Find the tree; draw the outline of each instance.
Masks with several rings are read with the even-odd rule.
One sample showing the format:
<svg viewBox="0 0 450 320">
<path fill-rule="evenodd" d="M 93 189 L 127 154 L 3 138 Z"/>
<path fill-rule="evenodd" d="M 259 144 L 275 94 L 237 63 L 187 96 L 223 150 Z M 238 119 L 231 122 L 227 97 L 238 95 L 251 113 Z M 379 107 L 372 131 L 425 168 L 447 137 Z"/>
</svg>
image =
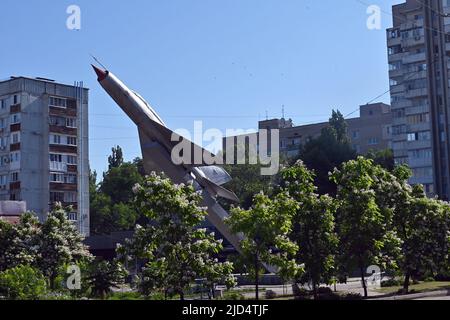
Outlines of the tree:
<svg viewBox="0 0 450 320">
<path fill-rule="evenodd" d="M 127 272 L 123 267 L 120 262 L 116 261 L 97 261 L 90 266 L 89 273 L 87 277 L 87 280 L 91 288 L 92 295 L 95 297 L 99 297 L 103 299 L 109 294 L 111 293 L 111 288 L 118 288 L 118 286 L 124 282 Z"/>
<path fill-rule="evenodd" d="M 29 266 L 20 265 L 2 272 L 0 272 L 0 296 L 4 296 L 6 299 L 13 300 L 36 300 L 45 295 L 47 290 L 45 278 L 40 271 Z"/>
<path fill-rule="evenodd" d="M 407 184 L 406 180 L 410 176 L 403 174 L 398 183 L 394 185 L 397 190 L 394 194 L 398 205 L 395 210 L 394 221 L 397 233 L 402 241 L 401 250 L 401 255 L 399 261 L 399 266 L 404 276 L 403 290 L 408 294 L 411 276 L 416 278 L 426 275 L 435 275 L 448 265 L 448 257 L 450 246 L 450 239 L 448 235 L 450 212 L 450 207 L 447 203 L 434 199 L 427 198 L 422 186 L 419 185 L 412 188 Z"/>
<path fill-rule="evenodd" d="M 103 174 L 103 180 L 97 185 L 96 178 L 96 172 L 91 172 L 90 177 L 90 201 L 91 233 L 96 235 L 103 234 L 109 234 L 117 231 L 132 230 L 137 222 L 146 222 L 134 208 L 132 204 L 134 197 L 132 189 L 135 184 L 142 182 L 143 178 L 141 170 L 143 170 L 142 161 L 137 157 L 132 163 L 123 161 L 121 148 L 117 145 L 109 159 L 109 170 Z"/>
<path fill-rule="evenodd" d="M 356 153 L 353 149 L 347 137 L 347 125 L 342 115 L 339 111 L 333 111 L 333 115 L 330 119 L 328 126 L 322 130 L 321 135 L 317 138 L 311 139 L 303 146 L 299 157 L 311 171 L 313 169 L 316 174 L 315 183 L 318 187 L 319 194 L 327 194 L 334 195 L 336 192 L 336 187 L 329 179 L 329 172 L 333 172 L 334 168 L 338 168 L 345 162 L 356 158 Z"/>
<path fill-rule="evenodd" d="M 133 189 L 136 196 L 135 203 L 136 208 L 152 221 L 147 227 L 137 227 L 134 238 L 125 246 L 118 249 L 119 254 L 127 259 L 134 258 L 144 259 L 147 263 L 142 271 L 140 287 L 144 295 L 159 290 L 163 290 L 166 296 L 178 295 L 183 300 L 186 289 L 198 278 L 217 279 L 217 272 L 223 272 L 222 276 L 226 278 L 231 276 L 231 269 L 222 265 L 212 256 L 219 253 L 222 248 L 221 241 L 214 240 L 214 234 L 207 234 L 207 230 L 197 228 L 206 219 L 207 213 L 200 205 L 202 199 L 201 194 L 194 191 L 193 185 L 175 185 L 168 179 L 153 173 L 145 179 L 143 185 L 136 185 Z"/>
<path fill-rule="evenodd" d="M 54 208 L 49 214 L 46 221 L 42 224 L 38 239 L 38 247 L 39 253 L 36 261 L 36 265 L 49 280 L 51 289 L 55 289 L 55 279 L 57 278 L 62 267 L 68 264 L 84 260 L 90 260 L 91 256 L 87 248 L 83 243 L 83 237 L 77 230 L 74 224 L 67 219 L 67 212 L 62 208 L 61 204 L 57 203 Z"/>
<path fill-rule="evenodd" d="M 366 158 L 372 159 L 376 165 L 379 165 L 385 169 L 392 172 L 393 171 L 395 167 L 394 156 L 392 149 L 384 149 L 386 150 L 381 150 L 377 151 L 371 150 L 366 154 Z"/>
<path fill-rule="evenodd" d="M 248 210 L 237 208 L 232 209 L 230 215 L 226 220 L 233 233 L 243 233 L 246 238 L 241 241 L 241 246 L 243 261 L 251 275 L 254 275 L 256 292 L 256 299 L 259 300 L 259 282 L 260 270 L 265 266 L 273 266 L 278 268 L 278 272 L 284 278 L 295 278 L 302 271 L 295 261 L 294 256 L 298 249 L 297 245 L 287 237 L 292 230 L 292 219 L 298 204 L 291 199 L 287 193 L 280 193 L 275 196 L 273 200 L 262 193 L 255 195 L 252 207 Z"/>
<path fill-rule="evenodd" d="M 123 152 L 120 146 L 115 146 L 117 147 L 112 148 L 112 155 L 108 157 L 108 159 L 109 167 L 108 165 L 109 170 L 120 167 L 124 162 L 123 157 Z"/>
<path fill-rule="evenodd" d="M 0 220 L 0 272 L 21 265 L 33 265 L 37 255 L 37 245 L 36 240 L 37 236 L 40 232 L 39 226 L 39 222 L 33 213 L 26 213 L 21 216 L 20 221 L 18 225 L 13 225 Z"/>
<path fill-rule="evenodd" d="M 237 195 L 240 201 L 239 205 L 243 208 L 247 209 L 251 207 L 255 194 L 262 192 L 270 195 L 272 192 L 272 185 L 274 181 L 274 177 L 261 175 L 261 165 L 241 164 L 243 165 L 225 165 L 224 168 L 230 175 L 233 179 L 227 183 L 227 187 Z"/>
<path fill-rule="evenodd" d="M 374 189 L 381 184 L 380 178 L 386 172 L 380 167 L 374 165 L 373 161 L 359 156 L 357 160 L 353 160 L 344 164 L 341 170 L 336 169 L 331 176 L 331 180 L 338 185 L 337 198 L 339 205 L 337 216 L 337 230 L 340 241 L 340 260 L 347 271 L 357 267 L 360 273 L 365 295 L 367 298 L 367 286 L 365 280 L 366 268 L 372 265 L 382 265 L 388 255 L 388 249 L 395 248 L 397 239 L 391 231 L 393 212 L 388 206 L 379 206 L 377 195 Z"/>
<path fill-rule="evenodd" d="M 348 136 L 348 126 L 343 115 L 342 114 L 339 110 L 332 110 L 332 115 L 330 119 L 329 120 L 329 126 L 334 130 L 336 137 L 337 141 L 342 143 L 346 143 L 349 141 Z"/>
<path fill-rule="evenodd" d="M 139 174 L 137 166 L 131 163 L 123 163 L 117 167 L 113 167 L 104 174 L 104 178 L 100 185 L 100 191 L 109 196 L 113 204 L 124 203 L 129 203 L 133 201 L 134 195 L 132 191 L 133 186 L 138 183 L 142 183 L 142 176 Z"/>
<path fill-rule="evenodd" d="M 338 242 L 338 238 L 335 231 L 334 215 L 337 207 L 333 198 L 326 196 L 319 196 L 314 185 L 314 174 L 306 168 L 306 166 L 299 160 L 295 165 L 285 169 L 281 172 L 282 180 L 282 189 L 288 191 L 290 195 L 298 204 L 296 212 L 293 219 L 294 226 L 290 237 L 297 245 L 300 248 L 297 254 L 297 264 L 304 264 L 305 273 L 302 278 L 311 282 L 315 299 L 317 296 L 317 287 L 322 283 L 330 284 L 334 274 L 335 258 Z"/>
</svg>

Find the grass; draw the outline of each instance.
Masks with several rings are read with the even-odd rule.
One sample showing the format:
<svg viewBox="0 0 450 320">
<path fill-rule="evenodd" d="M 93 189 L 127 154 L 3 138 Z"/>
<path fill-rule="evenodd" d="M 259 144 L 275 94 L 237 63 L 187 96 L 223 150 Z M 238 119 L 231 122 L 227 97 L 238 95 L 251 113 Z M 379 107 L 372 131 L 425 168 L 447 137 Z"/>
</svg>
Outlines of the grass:
<svg viewBox="0 0 450 320">
<path fill-rule="evenodd" d="M 422 282 L 418 284 L 410 285 L 409 290 L 414 292 L 417 293 L 433 291 L 450 289 L 450 282 L 442 282 L 436 281 L 434 282 Z M 375 290 L 377 291 L 377 292 L 385 294 L 397 293 L 397 292 L 404 287 L 401 286 L 395 286 L 391 287 L 387 287 Z"/>
</svg>

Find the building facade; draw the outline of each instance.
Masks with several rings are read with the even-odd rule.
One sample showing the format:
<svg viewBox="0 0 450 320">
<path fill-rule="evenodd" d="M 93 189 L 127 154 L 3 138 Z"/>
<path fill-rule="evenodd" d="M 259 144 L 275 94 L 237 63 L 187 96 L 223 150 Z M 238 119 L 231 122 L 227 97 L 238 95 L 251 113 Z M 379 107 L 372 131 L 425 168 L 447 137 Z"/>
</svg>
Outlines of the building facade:
<svg viewBox="0 0 450 320">
<path fill-rule="evenodd" d="M 449 92 L 450 86 L 449 78 L 450 64 L 450 17 L 444 16 L 450 13 L 450 0 L 408 0 L 404 3 L 393 6 L 393 27 L 387 30 L 387 39 L 392 112 L 393 114 L 392 145 L 397 163 L 406 163 L 411 167 L 413 174 L 410 183 L 415 184 L 423 184 L 427 192 L 431 196 L 437 195 L 444 200 L 449 200 L 450 177 L 449 172 L 449 111 L 450 100 Z"/>
<path fill-rule="evenodd" d="M 391 132 L 392 116 L 390 106 L 382 103 L 375 103 L 366 105 L 360 106 L 360 117 L 352 118 L 346 120 L 348 127 L 348 136 L 354 149 L 359 154 L 365 154 L 371 150 L 377 151 L 391 148 Z M 279 129 L 280 144 L 280 155 L 288 159 L 298 157 L 302 147 L 309 139 L 316 138 L 321 135 L 322 130 L 330 124 L 327 122 L 298 126 L 294 126 L 292 120 L 278 119 L 273 119 L 259 122 L 259 130 L 268 130 Z M 239 136 L 225 138 L 223 144 L 223 149 L 226 150 L 227 146 L 227 141 L 232 141 L 233 145 L 240 145 L 245 138 L 247 141 L 257 141 L 257 133 L 252 133 Z"/>
<path fill-rule="evenodd" d="M 69 218 L 85 236 L 89 236 L 89 174 L 88 151 L 88 90 L 77 85 L 65 85 L 46 79 L 38 78 L 13 77 L 0 83 L 0 200 L 24 201 L 28 210 L 36 213 L 43 222 L 54 203 L 60 202 L 67 207 L 72 207 Z"/>
</svg>

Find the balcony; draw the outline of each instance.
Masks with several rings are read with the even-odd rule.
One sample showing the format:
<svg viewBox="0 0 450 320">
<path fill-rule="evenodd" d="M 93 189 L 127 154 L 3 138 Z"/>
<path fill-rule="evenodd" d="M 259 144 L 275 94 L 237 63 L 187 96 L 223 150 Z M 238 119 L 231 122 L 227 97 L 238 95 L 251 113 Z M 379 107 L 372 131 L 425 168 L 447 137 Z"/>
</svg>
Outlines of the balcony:
<svg viewBox="0 0 450 320">
<path fill-rule="evenodd" d="M 11 105 L 10 108 L 10 112 L 11 114 L 16 113 L 22 112 L 21 111 L 21 104 L 17 104 L 15 105 Z"/>
<path fill-rule="evenodd" d="M 67 172 L 67 165 L 66 163 L 50 161 L 49 167 L 50 171 L 61 172 Z"/>
<path fill-rule="evenodd" d="M 391 91 L 390 89 L 391 94 L 395 94 L 400 93 L 405 91 L 405 85 L 401 84 L 397 84 L 399 85 L 395 85 L 391 86 Z"/>
<path fill-rule="evenodd" d="M 418 37 L 403 39 L 402 44 L 403 47 L 411 47 L 419 45 L 424 45 L 425 43 L 425 38 L 422 36 L 418 36 Z"/>
<path fill-rule="evenodd" d="M 426 55 L 423 51 L 423 53 L 411 54 L 405 55 L 403 58 L 402 63 L 404 64 L 408 64 L 417 62 L 426 61 Z"/>
<path fill-rule="evenodd" d="M 415 89 L 406 91 L 405 94 L 405 98 L 409 99 L 410 98 L 420 97 L 424 96 L 428 96 L 428 92 L 427 88 L 422 88 L 418 89 Z"/>
</svg>

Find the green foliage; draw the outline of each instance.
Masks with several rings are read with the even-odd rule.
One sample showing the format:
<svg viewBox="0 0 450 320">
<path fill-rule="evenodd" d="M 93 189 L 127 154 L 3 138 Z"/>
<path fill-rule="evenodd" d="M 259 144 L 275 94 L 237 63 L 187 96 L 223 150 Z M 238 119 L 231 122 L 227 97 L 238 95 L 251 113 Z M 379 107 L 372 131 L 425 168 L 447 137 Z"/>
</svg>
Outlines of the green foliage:
<svg viewBox="0 0 450 320">
<path fill-rule="evenodd" d="M 243 208 L 247 209 L 251 207 L 255 195 L 261 192 L 269 195 L 272 194 L 273 184 L 276 178 L 276 177 L 261 175 L 262 164 L 239 164 L 237 165 L 225 165 L 224 168 L 230 175 L 233 179 L 227 183 L 227 187 L 237 195 L 240 201 L 239 205 Z M 225 207 L 229 208 L 228 203 L 223 203 Z"/>
<path fill-rule="evenodd" d="M 123 163 L 117 167 L 113 167 L 105 173 L 102 181 L 100 187 L 100 191 L 109 196 L 114 204 L 121 203 L 127 203 L 131 201 L 134 197 L 132 190 L 133 186 L 137 183 L 141 183 L 143 178 L 139 173 L 137 166 L 131 163 Z"/>
<path fill-rule="evenodd" d="M 109 234 L 117 231 L 132 230 L 135 226 L 143 218 L 133 205 L 134 195 L 132 191 L 133 186 L 138 183 L 142 183 L 145 172 L 143 166 L 142 159 L 137 158 L 132 162 L 124 162 L 121 147 L 113 148 L 113 152 L 109 159 L 109 170 L 103 174 L 103 180 L 97 185 L 95 172 L 91 173 L 90 186 L 90 203 L 91 233 L 96 235 L 103 234 Z"/>
<path fill-rule="evenodd" d="M 262 193 L 255 196 L 252 207 L 248 210 L 237 208 L 232 209 L 229 217 L 226 221 L 234 233 L 243 233 L 246 238 L 241 241 L 242 258 L 248 272 L 258 281 L 259 274 L 262 267 L 261 263 L 278 268 L 278 274 L 285 279 L 291 279 L 299 276 L 303 270 L 296 262 L 294 258 L 299 247 L 287 237 L 292 230 L 292 219 L 297 208 L 298 204 L 289 197 L 287 193 L 282 192 L 276 195 L 273 200 Z"/>
<path fill-rule="evenodd" d="M 315 181 L 320 194 L 327 194 L 334 195 L 336 192 L 336 186 L 328 179 L 328 174 L 336 168 L 340 167 L 342 163 L 356 158 L 356 154 L 349 142 L 347 136 L 347 125 L 341 113 L 333 111 L 333 115 L 329 122 L 329 126 L 323 129 L 321 134 L 318 138 L 312 139 L 304 145 L 300 153 L 300 158 L 310 170 L 314 170 L 316 177 Z"/>
<path fill-rule="evenodd" d="M 91 287 L 91 292 L 94 297 L 98 297 L 103 299 L 111 293 L 111 288 L 118 288 L 118 285 L 124 283 L 125 278 L 127 275 L 127 271 L 123 267 L 118 261 L 97 261 L 91 265 L 88 275 L 86 279 Z"/>
<path fill-rule="evenodd" d="M 380 166 L 387 170 L 392 172 L 393 171 L 395 167 L 394 156 L 392 149 L 384 149 L 386 150 L 381 150 L 377 151 L 371 150 L 366 154 L 366 158 L 371 159 L 373 160 L 375 164 Z"/>
<path fill-rule="evenodd" d="M 117 147 L 112 148 L 112 155 L 108 157 L 108 167 L 110 171 L 112 168 L 116 168 L 120 167 L 123 163 L 124 162 L 123 157 L 123 152 L 120 146 L 115 146 Z"/>
<path fill-rule="evenodd" d="M 197 229 L 205 219 L 208 213 L 200 205 L 202 199 L 200 193 L 194 191 L 192 185 L 175 185 L 168 179 L 152 173 L 141 185 L 136 185 L 133 189 L 136 196 L 135 205 L 136 209 L 143 213 L 152 223 L 145 228 L 138 226 L 133 239 L 124 246 L 118 248 L 119 254 L 126 259 L 140 258 L 145 259 L 147 263 L 140 276 L 140 290 L 143 294 L 148 295 L 154 292 L 163 291 L 167 297 L 178 295 L 183 299 L 184 293 L 197 278 L 205 278 L 212 282 L 218 281 L 219 279 L 230 282 L 232 267 L 229 263 L 221 264 L 211 256 L 218 254 L 222 248 L 221 242 L 214 239 L 214 234 L 207 234 L 206 229 Z"/>
<path fill-rule="evenodd" d="M 9 300 L 36 300 L 46 294 L 47 290 L 45 278 L 40 271 L 29 266 L 20 265 L 10 269 L 9 269 L 0 273 L 0 295 Z"/>
<path fill-rule="evenodd" d="M 349 273 L 354 267 L 359 270 L 364 284 L 365 268 L 371 265 L 378 265 L 383 267 L 385 263 L 394 261 L 389 257 L 390 251 L 398 248 L 399 242 L 395 233 L 391 231 L 393 211 L 388 205 L 390 198 L 381 197 L 377 191 L 384 184 L 383 179 L 387 174 L 385 170 L 378 166 L 374 165 L 373 161 L 359 156 L 358 159 L 347 162 L 342 166 L 342 170 L 335 170 L 330 179 L 338 185 L 337 199 L 339 206 L 337 217 L 338 226 L 337 230 L 340 238 L 340 262 Z M 367 289 L 364 285 L 365 296 L 367 296 Z"/>
<path fill-rule="evenodd" d="M 290 195 L 297 203 L 297 209 L 293 219 L 294 226 L 291 237 L 300 249 L 297 254 L 297 264 L 304 264 L 305 273 L 302 278 L 303 282 L 307 281 L 312 283 L 315 296 L 316 294 L 316 287 L 322 283 L 330 284 L 334 274 L 335 258 L 338 242 L 338 238 L 335 229 L 334 215 L 337 208 L 336 202 L 330 196 L 320 196 L 315 193 L 316 189 L 314 185 L 314 174 L 307 169 L 300 160 L 294 165 L 283 170 L 281 174 L 282 178 L 282 189 L 288 191 Z"/>
</svg>

